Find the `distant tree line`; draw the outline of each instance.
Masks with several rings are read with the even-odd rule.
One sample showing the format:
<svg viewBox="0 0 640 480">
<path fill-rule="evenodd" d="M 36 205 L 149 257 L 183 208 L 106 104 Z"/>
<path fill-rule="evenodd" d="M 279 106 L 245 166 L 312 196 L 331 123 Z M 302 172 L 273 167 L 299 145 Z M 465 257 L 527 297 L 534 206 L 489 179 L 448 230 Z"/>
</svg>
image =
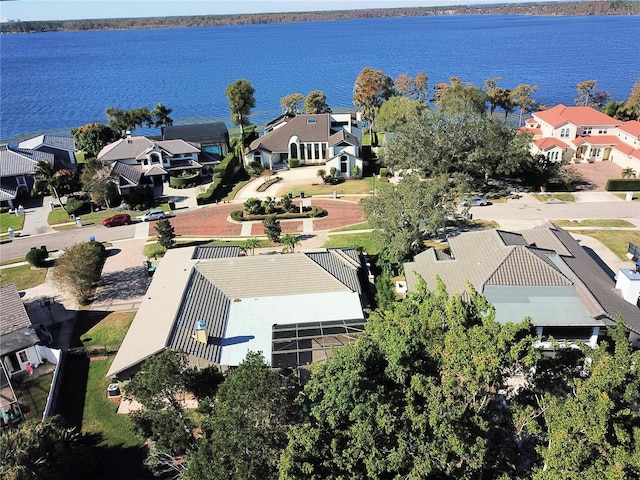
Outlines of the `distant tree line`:
<svg viewBox="0 0 640 480">
<path fill-rule="evenodd" d="M 482 5 L 463 5 L 351 10 L 316 12 L 296 12 L 229 15 L 156 17 L 144 18 L 68 20 L 69 21 L 22 21 L 0 24 L 0 33 L 20 33 L 52 31 L 120 30 L 129 29 L 200 27 L 304 22 L 388 17 L 400 17 L 436 15 L 497 14 L 558 15 L 580 16 L 585 15 L 640 15 L 640 9 L 637 1 L 614 0 L 610 1 L 562 2 Z"/>
</svg>

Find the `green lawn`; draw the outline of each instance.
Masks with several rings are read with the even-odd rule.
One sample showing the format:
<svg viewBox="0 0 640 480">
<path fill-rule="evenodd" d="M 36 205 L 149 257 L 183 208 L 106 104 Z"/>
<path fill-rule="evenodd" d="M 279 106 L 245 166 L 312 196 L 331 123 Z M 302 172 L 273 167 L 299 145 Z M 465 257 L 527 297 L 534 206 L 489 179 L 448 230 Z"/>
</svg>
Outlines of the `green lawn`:
<svg viewBox="0 0 640 480">
<path fill-rule="evenodd" d="M 554 193 L 550 194 L 533 194 L 532 196 L 540 202 L 544 203 L 548 202 L 551 198 L 564 202 L 575 202 L 575 198 L 573 194 L 569 193 Z"/>
<path fill-rule="evenodd" d="M 322 183 L 320 178 L 315 179 L 305 184 L 298 184 L 281 187 L 277 192 L 276 196 L 280 197 L 290 192 L 299 197 L 301 191 L 304 191 L 306 196 L 321 195 L 332 195 L 335 190 L 338 195 L 368 195 L 374 188 L 379 190 L 393 187 L 388 181 L 374 180 L 372 176 L 361 179 L 353 179 L 345 181 L 336 185 L 329 185 Z"/>
<path fill-rule="evenodd" d="M 17 258 L 9 259 L 4 259 L 0 261 L 0 266 L 10 265 L 11 264 L 18 263 L 26 261 L 25 257 L 21 257 Z"/>
<path fill-rule="evenodd" d="M 83 333 L 81 339 L 84 346 L 87 347 L 111 345 L 120 345 L 122 342 L 135 316 L 136 312 L 113 312 L 102 319 L 96 324 Z M 91 316 L 87 317 L 83 316 L 78 321 L 87 321 L 91 322 Z"/>
<path fill-rule="evenodd" d="M 48 268 L 43 268 L 31 269 L 31 265 L 20 265 L 22 266 L 4 268 L 0 270 L 0 286 L 4 286 L 13 283 L 15 284 L 17 290 L 23 290 L 35 287 L 43 283 L 45 280 Z"/>
<path fill-rule="evenodd" d="M 640 245 L 640 231 L 634 230 L 625 231 L 615 230 L 580 230 L 578 233 L 582 235 L 587 235 L 593 237 L 602 243 L 615 253 L 620 259 L 627 261 L 629 260 L 626 256 L 628 249 L 628 244 L 632 243 L 636 245 Z"/>
<path fill-rule="evenodd" d="M 368 230 L 372 228 L 369 222 L 364 222 L 359 224 L 348 226 L 338 228 L 330 230 L 328 231 L 331 232 L 355 231 L 360 230 Z"/>
<path fill-rule="evenodd" d="M 29 412 L 25 412 L 25 416 L 30 419 L 36 419 L 41 420 L 45 408 L 53 377 L 53 372 L 47 374 L 41 375 L 34 378 L 30 378 L 15 390 L 19 403 L 23 405 L 27 405 Z"/>
<path fill-rule="evenodd" d="M 105 376 L 114 358 L 113 356 L 102 359 L 95 359 L 89 362 L 89 368 L 82 421 L 82 432 L 99 434 L 102 439 L 102 445 L 113 447 L 139 447 L 144 441 L 132 432 L 132 422 L 128 415 L 117 414 L 117 405 L 106 397 L 107 387 L 111 381 Z"/>
<path fill-rule="evenodd" d="M 23 228 L 25 216 L 23 215 L 19 216 L 19 217 L 14 214 L 6 213 L 0 213 L 0 234 L 4 235 L 8 235 L 7 232 L 8 228 L 10 227 L 15 231 L 21 230 Z"/>
<path fill-rule="evenodd" d="M 626 200 L 626 193 L 619 193 L 609 192 L 612 193 L 617 197 L 623 200 Z M 637 192 L 633 193 L 632 199 L 633 201 L 640 200 L 640 192 Z"/>
<path fill-rule="evenodd" d="M 373 235 L 369 232 L 366 233 L 354 234 L 334 235 L 330 236 L 323 246 L 326 248 L 345 247 L 356 248 L 362 248 L 362 250 L 369 254 L 378 254 L 381 250 L 383 245 L 381 240 L 377 235 Z"/>
<path fill-rule="evenodd" d="M 587 219 L 585 220 L 576 221 L 574 220 L 552 220 L 551 222 L 562 228 L 569 227 L 627 227 L 634 228 L 635 226 L 631 223 L 624 220 L 616 219 Z"/>
</svg>

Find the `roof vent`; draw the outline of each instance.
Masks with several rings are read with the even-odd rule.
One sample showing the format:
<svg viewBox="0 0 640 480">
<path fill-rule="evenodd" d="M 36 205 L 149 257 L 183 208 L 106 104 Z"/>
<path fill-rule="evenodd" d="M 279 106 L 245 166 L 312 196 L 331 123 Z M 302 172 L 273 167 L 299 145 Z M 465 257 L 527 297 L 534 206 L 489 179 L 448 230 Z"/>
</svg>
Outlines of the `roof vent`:
<svg viewBox="0 0 640 480">
<path fill-rule="evenodd" d="M 196 320 L 194 328 L 195 332 L 193 336 L 194 339 L 201 343 L 206 344 L 208 343 L 208 337 L 206 329 L 206 322 L 203 320 Z"/>
</svg>

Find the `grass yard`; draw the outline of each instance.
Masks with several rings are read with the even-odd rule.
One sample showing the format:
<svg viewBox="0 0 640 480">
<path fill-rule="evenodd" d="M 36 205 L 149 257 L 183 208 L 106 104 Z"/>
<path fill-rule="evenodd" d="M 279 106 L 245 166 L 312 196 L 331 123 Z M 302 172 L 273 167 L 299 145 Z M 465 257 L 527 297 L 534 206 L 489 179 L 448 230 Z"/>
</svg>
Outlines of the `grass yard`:
<svg viewBox="0 0 640 480">
<path fill-rule="evenodd" d="M 30 378 L 21 385 L 15 389 L 18 400 L 20 404 L 27 405 L 29 412 L 25 412 L 25 416 L 30 419 L 36 419 L 41 420 L 50 390 L 53 377 L 53 372 L 47 374 L 41 375 L 34 378 Z"/>
<path fill-rule="evenodd" d="M 42 284 L 45 280 L 48 269 L 46 268 L 37 268 L 31 269 L 31 265 L 22 265 L 20 266 L 3 268 L 0 272 L 0 286 L 4 286 L 13 283 L 15 284 L 18 291 L 28 289 Z"/>
<path fill-rule="evenodd" d="M 636 245 L 640 245 L 640 231 L 634 230 L 625 231 L 617 230 L 580 230 L 578 233 L 582 235 L 587 235 L 596 239 L 602 243 L 618 256 L 621 259 L 626 261 L 630 260 L 626 256 L 628 249 L 628 244 L 632 243 Z"/>
<path fill-rule="evenodd" d="M 623 200 L 626 200 L 626 193 L 619 193 L 609 192 L 612 193 L 617 197 Z M 632 196 L 632 200 L 635 201 L 640 200 L 640 192 L 634 192 Z"/>
<path fill-rule="evenodd" d="M 8 235 L 7 231 L 9 227 L 16 231 L 22 230 L 24 223 L 25 215 L 18 216 L 6 212 L 4 213 L 0 213 L 0 231 L 1 235 Z"/>
<path fill-rule="evenodd" d="M 553 193 L 551 194 L 533 194 L 532 196 L 537 200 L 542 203 L 547 203 L 551 199 L 553 199 L 564 202 L 575 202 L 575 198 L 573 194 L 569 193 Z"/>
<path fill-rule="evenodd" d="M 330 236 L 323 246 L 326 248 L 344 247 L 351 248 L 360 248 L 368 254 L 374 255 L 380 253 L 383 246 L 382 239 L 377 235 L 376 236 L 369 232 L 363 233 L 335 235 Z"/>
<path fill-rule="evenodd" d="M 353 231 L 362 230 L 368 230 L 372 228 L 369 222 L 365 222 L 359 224 L 348 226 L 338 228 L 330 230 L 329 231 L 330 233 L 335 232 Z"/>
<path fill-rule="evenodd" d="M 248 179 L 241 180 L 236 183 L 232 188 L 228 194 L 221 199 L 223 200 L 231 200 L 235 199 L 235 196 L 241 188 L 242 188 L 253 180 L 252 178 L 248 178 Z"/>
<path fill-rule="evenodd" d="M 616 219 L 587 219 L 578 221 L 572 220 L 552 220 L 551 222 L 562 228 L 579 227 L 623 227 L 636 228 L 633 224 L 624 220 Z"/>
<path fill-rule="evenodd" d="M 128 415 L 117 414 L 117 405 L 106 397 L 107 387 L 111 381 L 105 377 L 114 357 L 108 357 L 103 359 L 96 359 L 89 362 L 89 368 L 82 420 L 82 432 L 99 434 L 102 439 L 102 445 L 113 447 L 138 447 L 145 441 L 132 432 L 132 422 Z"/>
<path fill-rule="evenodd" d="M 314 179 L 305 184 L 299 184 L 281 187 L 277 192 L 276 196 L 279 198 L 290 192 L 295 196 L 299 196 L 301 191 L 304 191 L 305 196 L 322 195 L 332 195 L 335 190 L 338 195 L 368 195 L 374 188 L 379 190 L 384 189 L 392 188 L 392 184 L 387 181 L 383 181 L 369 177 L 358 179 L 347 180 L 336 185 L 329 185 L 322 183 L 320 178 Z"/>
<path fill-rule="evenodd" d="M 25 257 L 18 257 L 20 258 L 6 259 L 0 261 L 0 266 L 2 266 L 9 265 L 26 261 Z"/>
<path fill-rule="evenodd" d="M 82 344 L 86 347 L 112 345 L 120 345 L 124 338 L 128 329 L 132 322 L 136 312 L 113 312 L 103 318 L 81 335 Z M 79 321 L 91 323 L 93 317 L 89 315 L 88 318 L 85 316 L 80 316 Z"/>
</svg>

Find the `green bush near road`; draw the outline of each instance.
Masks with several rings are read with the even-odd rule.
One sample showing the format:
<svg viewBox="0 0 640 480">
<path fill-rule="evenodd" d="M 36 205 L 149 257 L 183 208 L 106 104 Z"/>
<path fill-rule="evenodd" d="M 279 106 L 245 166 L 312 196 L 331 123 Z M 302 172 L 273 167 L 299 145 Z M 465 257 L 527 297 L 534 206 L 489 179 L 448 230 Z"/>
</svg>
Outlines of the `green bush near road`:
<svg viewBox="0 0 640 480">
<path fill-rule="evenodd" d="M 605 189 L 607 191 L 640 191 L 640 179 L 609 179 L 606 184 Z"/>
</svg>

